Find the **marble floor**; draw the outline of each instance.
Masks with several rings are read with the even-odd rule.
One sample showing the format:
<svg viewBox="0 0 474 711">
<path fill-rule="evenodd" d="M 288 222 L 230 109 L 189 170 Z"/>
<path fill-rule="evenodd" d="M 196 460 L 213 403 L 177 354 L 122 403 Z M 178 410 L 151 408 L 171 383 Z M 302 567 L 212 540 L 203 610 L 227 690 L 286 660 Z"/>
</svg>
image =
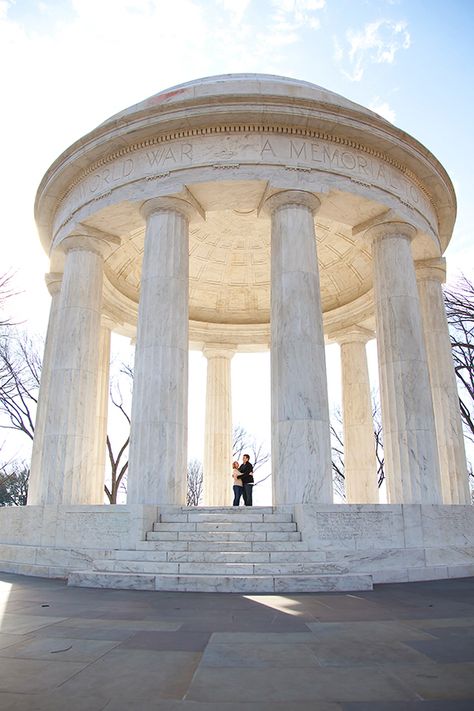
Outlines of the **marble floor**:
<svg viewBox="0 0 474 711">
<path fill-rule="evenodd" d="M 279 595 L 212 594 L 106 590 L 67 587 L 63 581 L 0 574 L 0 708 L 4 711 L 366 711 L 472 711 L 474 707 L 474 578 L 405 584 L 378 585 L 371 592 Z"/>
</svg>

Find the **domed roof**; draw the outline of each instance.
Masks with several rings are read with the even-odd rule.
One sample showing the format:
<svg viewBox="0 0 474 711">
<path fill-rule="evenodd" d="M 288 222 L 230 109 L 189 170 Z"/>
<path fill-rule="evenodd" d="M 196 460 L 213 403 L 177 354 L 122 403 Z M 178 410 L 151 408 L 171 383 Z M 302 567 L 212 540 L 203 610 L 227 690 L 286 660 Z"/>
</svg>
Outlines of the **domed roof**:
<svg viewBox="0 0 474 711">
<path fill-rule="evenodd" d="M 350 191 L 371 191 L 371 200 L 382 184 L 382 198 L 395 189 L 395 199 L 403 206 L 413 206 L 405 190 L 413 189 L 430 215 L 420 229 L 436 232 L 444 250 L 450 239 L 456 211 L 454 191 L 448 175 L 437 159 L 418 141 L 374 112 L 331 91 L 309 82 L 274 75 L 241 73 L 205 77 L 168 88 L 115 114 L 66 149 L 47 171 L 38 190 L 34 213 L 46 251 L 62 229 L 70 231 L 72 219 L 79 220 L 78 204 L 84 199 L 81 190 L 93 179 L 94 193 L 84 205 L 84 214 L 95 211 L 99 200 L 112 203 L 130 198 L 136 188 L 140 201 L 156 190 L 154 180 L 168 180 L 167 189 L 176 192 L 182 182 L 193 185 L 195 194 L 199 193 L 198 183 L 223 183 L 234 175 L 217 173 L 218 169 L 240 170 L 239 179 L 252 194 L 255 171 L 263 168 L 259 180 L 266 184 L 269 170 L 298 171 L 298 186 L 304 184 L 305 170 L 310 178 L 310 190 L 326 193 L 334 180 L 350 181 Z M 165 152 L 158 146 L 184 140 L 194 140 L 202 155 L 190 165 L 180 164 L 173 170 L 144 175 L 151 160 L 175 160 L 174 154 Z M 275 134 L 271 144 L 281 144 L 279 154 L 266 147 L 270 167 L 265 169 L 260 144 L 254 140 L 260 135 Z M 300 142 L 308 139 L 311 143 L 296 146 L 292 161 L 288 162 L 286 136 L 295 136 Z M 118 188 L 133 163 L 138 172 L 121 192 Z M 207 144 L 220 135 L 225 136 L 213 153 L 208 152 Z M 396 171 L 395 184 L 387 184 L 387 167 Z M 247 135 L 240 154 L 233 137 Z M 319 143 L 327 153 L 324 167 L 318 157 Z M 203 211 L 212 211 L 205 195 L 202 199 Z M 110 218 L 106 228 L 121 234 L 120 224 L 112 228 Z M 367 161 L 373 161 L 379 172 L 374 176 Z M 289 174 L 285 173 L 276 184 L 286 185 Z M 116 162 L 120 162 L 119 175 L 110 171 Z M 197 179 L 198 172 L 205 169 L 210 173 Z M 95 193 L 99 184 L 103 186 L 103 194 Z M 223 154 L 231 161 L 221 165 Z M 356 222 L 364 222 L 362 212 Z M 414 216 L 420 212 L 416 202 Z M 185 175 L 187 169 L 194 171 L 192 175 Z M 149 154 L 149 146 L 158 147 Z"/>
<path fill-rule="evenodd" d="M 233 98 L 238 101 L 239 96 L 247 99 L 253 96 L 263 100 L 267 97 L 271 97 L 297 101 L 301 100 L 332 107 L 347 109 L 365 114 L 386 121 L 379 115 L 360 105 L 347 99 L 341 95 L 309 82 L 276 75 L 240 73 L 219 75 L 201 78 L 171 87 L 152 96 L 119 112 L 108 119 L 100 125 L 104 126 L 111 122 L 121 121 L 137 114 L 158 108 L 193 101 L 205 100 L 210 103 L 217 102 L 223 98 Z"/>
</svg>

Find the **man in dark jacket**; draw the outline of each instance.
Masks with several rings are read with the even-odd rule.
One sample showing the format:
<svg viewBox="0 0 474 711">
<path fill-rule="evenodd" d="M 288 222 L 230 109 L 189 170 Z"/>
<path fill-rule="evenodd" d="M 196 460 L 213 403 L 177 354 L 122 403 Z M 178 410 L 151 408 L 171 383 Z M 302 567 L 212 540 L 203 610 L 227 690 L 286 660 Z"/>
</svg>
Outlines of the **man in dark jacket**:
<svg viewBox="0 0 474 711">
<path fill-rule="evenodd" d="M 243 454 L 243 462 L 239 468 L 240 475 L 243 485 L 243 494 L 244 502 L 245 506 L 252 506 L 252 497 L 254 481 L 253 472 L 253 466 L 250 462 L 250 456 L 247 454 Z"/>
</svg>

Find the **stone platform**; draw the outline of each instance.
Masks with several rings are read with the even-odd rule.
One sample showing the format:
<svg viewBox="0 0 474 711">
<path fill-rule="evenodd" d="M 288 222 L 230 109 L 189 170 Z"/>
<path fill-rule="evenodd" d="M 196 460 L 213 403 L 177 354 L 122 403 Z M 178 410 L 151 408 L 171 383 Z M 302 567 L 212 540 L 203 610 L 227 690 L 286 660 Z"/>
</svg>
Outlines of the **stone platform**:
<svg viewBox="0 0 474 711">
<path fill-rule="evenodd" d="M 474 576 L 474 508 L 469 506 L 367 505 L 310 505 L 244 508 L 135 506 L 29 506 L 21 509 L 7 508 L 0 510 L 0 569 L 9 572 L 68 579 L 70 585 L 152 590 L 199 592 L 301 592 L 367 590 L 378 582 L 401 582 Z"/>
</svg>

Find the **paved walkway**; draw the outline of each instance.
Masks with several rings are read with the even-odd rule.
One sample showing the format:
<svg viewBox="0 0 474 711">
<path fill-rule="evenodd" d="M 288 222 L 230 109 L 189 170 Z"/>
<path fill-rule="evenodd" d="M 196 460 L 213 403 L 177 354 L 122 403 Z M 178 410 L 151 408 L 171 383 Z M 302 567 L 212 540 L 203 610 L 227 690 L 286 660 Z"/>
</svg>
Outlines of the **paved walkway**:
<svg viewBox="0 0 474 711">
<path fill-rule="evenodd" d="M 4 711 L 353 711 L 474 711 L 474 579 L 377 586 L 373 592 L 282 595 L 207 594 L 123 591 L 69 588 L 62 582 L 0 573 L 0 708 Z"/>
</svg>

